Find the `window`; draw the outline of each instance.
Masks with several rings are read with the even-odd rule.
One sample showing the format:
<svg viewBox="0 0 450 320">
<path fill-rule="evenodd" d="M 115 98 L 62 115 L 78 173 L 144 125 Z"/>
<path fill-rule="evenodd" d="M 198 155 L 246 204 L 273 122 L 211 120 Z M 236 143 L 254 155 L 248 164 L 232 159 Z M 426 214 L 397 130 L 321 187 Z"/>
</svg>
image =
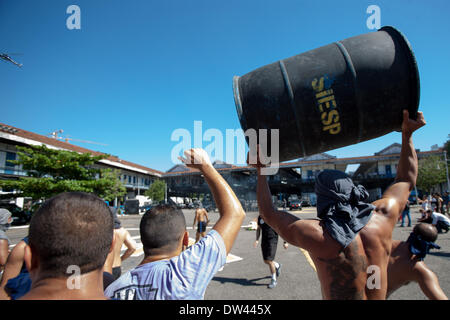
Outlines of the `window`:
<svg viewBox="0 0 450 320">
<path fill-rule="evenodd" d="M 391 165 L 386 165 L 385 167 L 385 171 L 387 176 L 390 177 L 392 176 L 392 172 Z"/>
<path fill-rule="evenodd" d="M 16 153 L 8 152 L 6 152 L 5 167 L 5 173 L 8 174 L 14 174 L 14 170 L 15 164 L 14 164 L 9 161 L 16 160 Z"/>
</svg>

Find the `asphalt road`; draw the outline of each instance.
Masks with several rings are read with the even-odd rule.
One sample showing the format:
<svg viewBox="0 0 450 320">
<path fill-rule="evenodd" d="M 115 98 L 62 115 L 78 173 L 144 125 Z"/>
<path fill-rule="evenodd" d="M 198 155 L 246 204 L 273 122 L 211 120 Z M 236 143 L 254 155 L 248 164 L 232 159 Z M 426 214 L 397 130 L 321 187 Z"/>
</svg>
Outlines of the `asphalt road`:
<svg viewBox="0 0 450 320">
<path fill-rule="evenodd" d="M 305 255 L 299 248 L 290 245 L 287 250 L 282 247 L 283 242 L 280 238 L 275 260 L 283 265 L 277 287 L 269 290 L 267 286 L 270 282 L 270 274 L 268 266 L 263 263 L 260 246 L 254 249 L 255 231 L 246 230 L 251 221 L 258 216 L 258 212 L 247 212 L 243 225 L 226 264 L 223 270 L 218 272 L 211 282 L 205 294 L 205 300 L 239 300 L 243 299 L 288 300 L 316 300 L 321 299 L 320 285 L 315 271 Z M 425 262 L 437 274 L 441 286 L 445 293 L 450 297 L 450 278 L 447 274 L 450 261 L 450 233 L 439 235 L 437 243 L 441 246 L 441 250 L 434 250 L 426 257 Z M 389 299 L 402 300 L 422 300 L 426 298 L 417 284 L 412 283 L 399 289 L 391 295 Z M 137 215 L 130 216 L 119 216 L 123 227 L 127 228 L 138 244 L 138 248 L 142 247 L 139 235 L 139 222 L 141 217 Z M 12 243 L 11 247 L 18 243 L 28 233 L 28 227 L 12 227 L 7 233 Z M 142 249 L 138 249 L 136 253 L 122 264 L 123 273 L 136 266 L 143 258 Z M 393 238 L 406 241 L 413 227 L 402 227 L 397 226 L 394 230 Z M 190 238 L 195 239 L 195 232 L 192 228 L 194 210 L 183 210 L 185 214 Z M 316 214 L 315 207 L 307 207 L 300 211 L 290 212 L 302 218 L 314 218 Z M 420 216 L 417 207 L 412 207 L 411 214 L 414 226 Z M 209 230 L 219 216 L 218 212 L 210 212 L 210 219 Z"/>
</svg>

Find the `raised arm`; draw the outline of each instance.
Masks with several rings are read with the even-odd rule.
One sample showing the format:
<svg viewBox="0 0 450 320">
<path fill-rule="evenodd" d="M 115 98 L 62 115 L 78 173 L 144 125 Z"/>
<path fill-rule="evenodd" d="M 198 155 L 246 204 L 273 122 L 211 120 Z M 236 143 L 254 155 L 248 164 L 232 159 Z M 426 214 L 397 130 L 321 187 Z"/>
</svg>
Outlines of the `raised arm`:
<svg viewBox="0 0 450 320">
<path fill-rule="evenodd" d="M 219 219 L 213 227 L 222 237 L 226 247 L 227 253 L 229 253 L 240 229 L 245 215 L 245 213 L 240 203 L 232 189 L 219 173 L 213 167 L 207 154 L 203 149 L 189 149 L 184 152 L 186 158 L 180 158 L 188 167 L 195 168 L 201 171 L 210 189 L 213 196 L 220 215 Z"/>
<path fill-rule="evenodd" d="M 425 125 L 426 123 L 421 111 L 417 113 L 417 120 L 413 120 L 409 118 L 409 114 L 407 110 L 403 110 L 402 137 L 402 144 L 399 162 L 398 164 L 396 177 L 393 185 L 388 188 L 383 195 L 382 199 L 389 199 L 391 206 L 396 213 L 401 214 L 410 193 L 415 186 L 418 172 L 418 158 L 413 144 L 412 137 L 413 132 Z"/>
<path fill-rule="evenodd" d="M 282 237 L 287 242 L 298 247 L 303 248 L 309 251 L 314 251 L 317 246 L 315 245 L 320 239 L 320 235 L 318 233 L 313 221 L 309 220 L 303 220 L 287 212 L 277 210 L 273 205 L 272 198 L 266 176 L 261 174 L 260 167 L 257 166 L 258 181 L 257 182 L 257 197 L 259 212 L 264 221 Z"/>
<path fill-rule="evenodd" d="M 121 256 L 121 260 L 122 262 L 132 255 L 136 250 L 136 241 L 133 239 L 127 229 L 126 231 L 125 229 L 126 235 L 124 242 L 124 243 L 127 248 L 127 249 L 123 255 Z"/>
</svg>

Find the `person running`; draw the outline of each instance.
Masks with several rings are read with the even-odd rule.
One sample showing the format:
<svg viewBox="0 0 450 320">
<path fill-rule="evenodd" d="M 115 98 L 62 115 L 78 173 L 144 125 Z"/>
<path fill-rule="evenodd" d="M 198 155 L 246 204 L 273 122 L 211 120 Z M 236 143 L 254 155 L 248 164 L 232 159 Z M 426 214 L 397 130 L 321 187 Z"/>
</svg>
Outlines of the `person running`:
<svg viewBox="0 0 450 320">
<path fill-rule="evenodd" d="M 209 219 L 208 214 L 206 209 L 202 207 L 200 203 L 200 207 L 196 209 L 195 213 L 195 217 L 193 223 L 193 229 L 195 229 L 195 225 L 197 221 L 197 226 L 196 237 L 195 242 L 198 242 L 200 238 L 205 237 L 207 224 L 209 223 Z"/>
<path fill-rule="evenodd" d="M 403 241 L 393 240 L 391 252 L 389 259 L 388 272 L 388 285 L 387 296 L 391 295 L 397 289 L 412 282 L 418 283 L 422 291 L 429 299 L 436 300 L 448 300 L 448 299 L 439 284 L 438 278 L 432 270 L 430 270 L 423 260 L 428 253 L 430 249 L 441 249 L 435 244 L 438 234 L 436 227 L 430 224 L 420 223 L 415 226 L 407 241 Z"/>
<path fill-rule="evenodd" d="M 29 226 L 29 244 L 25 248 L 24 260 L 32 281 L 31 290 L 20 299 L 27 300 L 89 300 L 106 299 L 103 293 L 103 267 L 107 256 L 112 249 L 113 243 L 113 218 L 107 205 L 101 199 L 94 195 L 81 192 L 67 192 L 55 196 L 45 201 L 39 209 L 34 213 Z"/>
<path fill-rule="evenodd" d="M 183 212 L 174 205 L 159 205 L 150 209 L 144 214 L 140 223 L 140 232 L 144 253 L 144 258 L 138 266 L 124 274 L 105 290 L 105 295 L 114 299 L 129 300 L 166 300 L 203 299 L 207 286 L 216 273 L 226 262 L 226 256 L 230 251 L 240 229 L 245 213 L 239 201 L 231 188 L 223 178 L 212 165 L 207 153 L 201 149 L 189 149 L 184 152 L 185 158 L 180 158 L 188 167 L 199 170 L 208 184 L 218 209 L 220 217 L 209 233 L 195 244 L 186 249 L 189 243 L 189 234 L 186 229 L 186 222 Z"/>
<path fill-rule="evenodd" d="M 277 277 L 279 277 L 282 264 L 280 264 L 274 260 L 276 254 L 278 242 L 278 234 L 268 225 L 264 221 L 260 215 L 257 219 L 256 239 L 254 243 L 254 247 L 256 248 L 259 242 L 260 235 L 262 235 L 261 245 L 261 249 L 264 263 L 268 265 L 270 270 L 271 276 L 271 282 L 267 287 L 271 289 L 276 287 L 277 283 Z M 284 241 L 284 248 L 287 249 L 288 244 Z"/>
<path fill-rule="evenodd" d="M 130 257 L 136 250 L 136 241 L 131 238 L 129 231 L 122 227 L 120 221 L 117 216 L 117 210 L 110 207 L 113 216 L 114 222 L 114 243 L 113 250 L 108 254 L 103 271 L 108 272 L 113 275 L 113 280 L 117 280 L 121 275 L 122 271 L 121 266 L 123 261 Z M 124 244 L 127 249 L 121 256 L 122 247 Z"/>
<path fill-rule="evenodd" d="M 404 109 L 402 125 L 402 146 L 395 181 L 383 194 L 382 198 L 371 203 L 366 202 L 369 195 L 362 185 L 355 186 L 350 178 L 343 172 L 336 170 L 324 170 L 316 176 L 315 190 L 317 197 L 317 211 L 319 220 L 303 220 L 287 212 L 281 213 L 272 205 L 272 198 L 266 176 L 261 175 L 262 166 L 258 159 L 255 164 L 249 164 L 257 168 L 257 198 L 261 216 L 279 235 L 289 243 L 309 251 L 311 257 L 316 267 L 323 298 L 339 300 L 348 299 L 385 299 L 387 291 L 387 269 L 391 247 L 392 232 L 401 215 L 409 195 L 415 185 L 418 171 L 418 161 L 412 138 L 413 132 L 426 124 L 422 112 L 417 112 L 417 120 L 410 119 L 408 111 Z M 369 266 L 377 266 L 380 286 L 367 286 Z"/>
</svg>

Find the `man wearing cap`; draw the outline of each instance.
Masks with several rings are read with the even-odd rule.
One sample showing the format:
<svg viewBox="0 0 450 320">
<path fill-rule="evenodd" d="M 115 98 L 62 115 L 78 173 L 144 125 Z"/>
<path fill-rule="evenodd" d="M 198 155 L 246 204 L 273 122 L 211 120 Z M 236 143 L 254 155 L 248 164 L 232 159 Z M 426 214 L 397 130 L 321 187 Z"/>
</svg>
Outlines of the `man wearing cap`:
<svg viewBox="0 0 450 320">
<path fill-rule="evenodd" d="M 402 213 L 409 195 L 416 182 L 418 170 L 417 155 L 412 140 L 412 133 L 426 124 L 422 112 L 417 112 L 417 120 L 410 119 L 408 111 L 404 109 L 402 127 L 402 146 L 395 181 L 384 193 L 382 198 L 372 203 L 367 203 L 368 193 L 362 185 L 355 186 L 350 178 L 343 172 L 335 170 L 324 170 L 316 177 L 317 211 L 319 220 L 303 220 L 286 212 L 280 212 L 273 206 L 269 187 L 265 176 L 261 175 L 262 166 L 258 160 L 256 164 L 250 164 L 257 168 L 258 175 L 257 192 L 258 204 L 261 216 L 279 235 L 289 243 L 309 251 L 311 257 L 316 267 L 321 286 L 323 299 L 345 300 L 360 299 L 386 299 L 388 284 L 387 271 L 392 241 L 392 232 Z"/>
</svg>

